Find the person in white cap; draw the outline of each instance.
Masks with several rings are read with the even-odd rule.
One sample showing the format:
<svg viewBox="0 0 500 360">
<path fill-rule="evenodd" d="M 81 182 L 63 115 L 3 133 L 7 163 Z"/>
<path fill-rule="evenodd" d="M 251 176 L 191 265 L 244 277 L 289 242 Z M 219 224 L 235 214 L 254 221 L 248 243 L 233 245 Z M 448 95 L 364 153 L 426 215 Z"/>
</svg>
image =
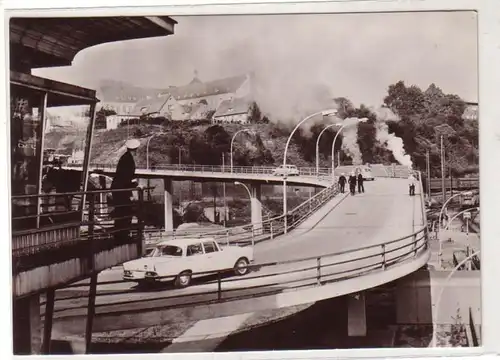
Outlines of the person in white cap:
<svg viewBox="0 0 500 360">
<path fill-rule="evenodd" d="M 136 167 L 134 158 L 137 150 L 140 145 L 140 141 L 136 139 L 128 139 L 125 145 L 127 149 L 125 153 L 121 156 L 117 165 L 116 170 L 111 186 L 111 190 L 131 189 L 137 187 L 137 184 L 134 180 Z M 131 199 L 132 195 L 132 190 L 126 191 L 114 191 L 112 194 L 113 200 L 115 219 L 114 223 L 116 232 L 115 233 L 115 238 L 120 239 L 128 237 L 130 227 L 132 220 L 132 203 Z"/>
</svg>

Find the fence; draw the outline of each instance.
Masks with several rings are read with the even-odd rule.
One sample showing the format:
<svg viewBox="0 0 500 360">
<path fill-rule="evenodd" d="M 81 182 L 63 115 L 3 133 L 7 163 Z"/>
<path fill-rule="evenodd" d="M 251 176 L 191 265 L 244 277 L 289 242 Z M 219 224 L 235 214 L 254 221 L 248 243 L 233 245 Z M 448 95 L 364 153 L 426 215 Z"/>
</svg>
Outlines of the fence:
<svg viewBox="0 0 500 360">
<path fill-rule="evenodd" d="M 87 252 L 92 252 L 93 245 L 102 244 L 104 240 L 113 238 L 120 242 L 128 243 L 132 242 L 142 246 L 143 228 L 142 208 L 144 203 L 144 189 L 131 189 L 127 190 L 104 190 L 81 192 L 54 193 L 35 195 L 12 196 L 13 211 L 12 224 L 12 255 L 15 261 L 14 270 L 28 266 L 32 263 L 38 261 L 36 254 L 40 258 L 45 257 L 47 261 L 54 260 L 57 256 L 61 257 L 70 256 L 71 252 L 66 248 L 74 247 Z M 132 194 L 135 200 L 131 202 L 123 202 L 109 206 L 110 198 L 120 192 Z M 106 221 L 110 224 L 114 221 L 116 225 L 106 226 Z M 85 204 L 82 212 L 81 206 L 83 200 Z"/>
<path fill-rule="evenodd" d="M 236 244 L 241 246 L 254 245 L 259 242 L 273 238 L 285 232 L 285 226 L 284 215 L 280 215 L 256 224 L 252 224 L 210 231 L 198 232 L 191 230 L 164 232 L 152 231 L 159 234 L 155 237 L 151 236 L 148 238 L 153 242 L 147 245 L 152 246 L 159 241 L 170 239 L 200 237 L 211 237 L 222 243 L 231 244 Z M 287 213 L 287 231 L 296 227 L 327 202 L 339 193 L 338 185 L 334 184 L 324 189 Z"/>
<path fill-rule="evenodd" d="M 250 273 L 243 277 L 228 277 L 235 269 L 227 269 L 216 271 L 191 273 L 191 277 L 204 276 L 206 281 L 192 284 L 192 292 L 180 294 L 168 293 L 164 295 L 147 299 L 119 300 L 115 302 L 108 302 L 100 306 L 110 306 L 110 312 L 106 311 L 107 316 L 127 314 L 146 311 L 141 305 L 147 301 L 147 311 L 154 311 L 163 309 L 188 307 L 221 301 L 225 302 L 278 294 L 290 289 L 300 289 L 321 286 L 332 283 L 359 277 L 377 271 L 386 271 L 392 267 L 405 261 L 412 261 L 428 250 L 427 229 L 425 225 L 413 233 L 400 238 L 382 243 L 344 251 L 280 262 L 253 264 L 248 266 Z M 61 306 L 56 312 L 62 312 L 70 310 L 73 315 L 75 309 L 86 309 L 85 303 L 75 305 L 74 300 L 86 296 L 76 295 L 60 297 L 57 301 L 63 301 L 72 300 L 71 304 L 76 306 Z M 135 293 L 135 288 L 121 291 L 101 291 L 96 296 L 102 296 Z M 106 285 L 122 283 L 133 283 L 130 281 L 121 280 L 100 282 L 99 285 Z M 163 276 L 157 280 L 174 280 L 177 276 Z M 65 288 L 81 288 L 86 285 L 81 283 L 68 286 Z M 195 290 L 201 284 L 205 290 L 200 291 Z M 116 310 L 115 306 L 120 306 L 120 310 Z M 207 290 L 207 285 L 214 285 Z"/>
</svg>

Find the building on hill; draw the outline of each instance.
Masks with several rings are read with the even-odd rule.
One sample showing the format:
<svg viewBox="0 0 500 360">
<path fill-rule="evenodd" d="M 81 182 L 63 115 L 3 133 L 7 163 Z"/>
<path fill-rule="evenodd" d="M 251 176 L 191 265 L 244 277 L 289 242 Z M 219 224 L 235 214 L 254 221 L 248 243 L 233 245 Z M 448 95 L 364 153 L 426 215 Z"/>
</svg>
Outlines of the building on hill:
<svg viewBox="0 0 500 360">
<path fill-rule="evenodd" d="M 463 119 L 466 120 L 473 121 L 477 121 L 478 119 L 478 103 L 467 103 L 466 102 L 467 106 L 462 116 Z"/>
<path fill-rule="evenodd" d="M 112 117 L 108 116 L 106 122 L 106 126 L 107 130 L 116 128 L 119 124 L 129 118 L 136 106 L 137 102 L 141 99 L 154 96 L 163 90 L 157 89 L 150 89 L 139 87 L 123 82 L 108 80 L 102 80 L 99 86 L 97 97 L 101 100 L 98 106 L 103 109 L 116 112 L 116 115 Z"/>
<path fill-rule="evenodd" d="M 224 101 L 232 100 L 238 98 L 248 97 L 252 95 L 252 88 L 251 75 L 243 75 L 225 78 L 207 82 L 201 82 L 196 73 L 193 79 L 188 85 L 177 87 L 171 87 L 159 93 L 154 96 L 150 96 L 136 103 L 132 111 L 134 115 L 162 116 L 174 120 L 195 120 L 206 119 L 211 112 L 215 112 Z"/>
<path fill-rule="evenodd" d="M 212 123 L 217 124 L 225 123 L 248 124 L 250 123 L 251 110 L 252 106 L 252 102 L 247 98 L 236 98 L 231 100 L 225 100 L 220 104 L 212 118 Z"/>
</svg>

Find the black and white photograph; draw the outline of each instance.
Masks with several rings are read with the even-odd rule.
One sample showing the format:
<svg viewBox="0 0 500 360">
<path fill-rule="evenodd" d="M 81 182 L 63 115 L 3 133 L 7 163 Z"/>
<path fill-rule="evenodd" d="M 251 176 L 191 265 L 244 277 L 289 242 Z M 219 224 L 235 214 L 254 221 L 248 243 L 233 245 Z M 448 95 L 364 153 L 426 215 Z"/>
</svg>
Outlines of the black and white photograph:
<svg viewBox="0 0 500 360">
<path fill-rule="evenodd" d="M 10 114 L 8 121 L 12 279 L 12 330 L 14 355 L 135 354 L 401 348 L 469 348 L 482 346 L 481 265 L 479 166 L 478 12 L 472 11 L 177 15 L 151 11 L 150 15 L 60 16 L 16 16 L 7 18 Z"/>
</svg>

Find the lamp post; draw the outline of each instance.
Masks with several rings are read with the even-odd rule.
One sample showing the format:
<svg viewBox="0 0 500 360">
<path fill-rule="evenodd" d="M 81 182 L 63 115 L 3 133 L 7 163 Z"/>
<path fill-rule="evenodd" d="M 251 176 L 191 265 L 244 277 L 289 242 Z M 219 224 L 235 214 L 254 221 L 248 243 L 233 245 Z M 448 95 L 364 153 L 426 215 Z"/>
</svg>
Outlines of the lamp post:
<svg viewBox="0 0 500 360">
<path fill-rule="evenodd" d="M 317 115 L 322 115 L 323 117 L 333 115 L 337 113 L 337 109 L 331 109 L 317 112 L 308 116 L 299 122 L 292 131 L 288 138 L 285 146 L 283 162 L 283 169 L 286 169 L 286 163 L 288 147 L 291 140 L 294 134 L 299 127 L 305 122 Z M 283 178 L 283 204 L 284 226 L 284 233 L 287 234 L 287 187 L 286 182 L 287 176 L 286 178 L 286 174 Z"/>
<path fill-rule="evenodd" d="M 316 143 L 316 173 L 318 177 L 319 175 L 319 145 L 320 139 L 324 132 L 330 128 L 339 124 L 330 124 L 323 129 L 318 136 Z"/>
<path fill-rule="evenodd" d="M 474 208 L 471 208 L 461 211 L 453 216 L 448 222 L 444 230 L 445 231 L 447 231 L 449 227 L 453 220 L 454 220 L 460 215 L 464 213 L 473 210 L 477 210 L 478 212 L 480 208 L 478 207 Z M 438 238 L 439 248 L 438 259 L 438 263 L 439 267 L 441 267 L 442 247 L 442 242 L 440 236 Z M 462 193 L 455 195 L 456 196 L 461 194 Z M 451 196 L 449 200 L 452 198 Z"/>
<path fill-rule="evenodd" d="M 251 192 L 249 188 L 244 184 L 238 181 L 235 181 L 234 184 L 237 185 L 243 186 L 246 190 L 248 194 L 250 199 L 252 198 Z"/>
<path fill-rule="evenodd" d="M 233 143 L 236 137 L 239 133 L 245 132 L 252 135 L 255 135 L 255 132 L 251 130 L 247 129 L 243 129 L 238 131 L 233 135 L 233 136 L 231 140 L 230 147 L 230 163 L 231 173 L 233 173 Z"/>
<path fill-rule="evenodd" d="M 447 204 L 454 198 L 468 192 L 469 191 L 463 191 L 459 193 L 452 196 L 443 203 L 445 204 L 443 204 L 439 214 L 439 220 L 438 229 L 441 229 L 442 227 L 442 218 L 443 212 L 446 207 Z"/>
<path fill-rule="evenodd" d="M 361 118 L 363 119 L 359 119 L 354 123 L 346 123 L 341 126 L 337 132 L 334 138 L 332 145 L 331 155 L 332 165 L 332 176 L 333 180 L 335 178 L 334 153 L 335 146 L 338 136 L 343 129 L 348 126 L 355 125 L 356 125 L 361 122 L 365 122 L 369 119 L 365 118 Z"/>
<path fill-rule="evenodd" d="M 437 343 L 437 328 L 436 330 L 437 324 L 439 311 L 439 307 L 443 293 L 444 293 L 445 287 L 450 280 L 453 275 L 465 264 L 469 261 L 476 256 L 480 254 L 480 250 L 474 252 L 457 264 L 449 274 L 442 285 L 435 304 L 435 314 L 433 324 L 432 347 L 436 347 Z"/>
</svg>

